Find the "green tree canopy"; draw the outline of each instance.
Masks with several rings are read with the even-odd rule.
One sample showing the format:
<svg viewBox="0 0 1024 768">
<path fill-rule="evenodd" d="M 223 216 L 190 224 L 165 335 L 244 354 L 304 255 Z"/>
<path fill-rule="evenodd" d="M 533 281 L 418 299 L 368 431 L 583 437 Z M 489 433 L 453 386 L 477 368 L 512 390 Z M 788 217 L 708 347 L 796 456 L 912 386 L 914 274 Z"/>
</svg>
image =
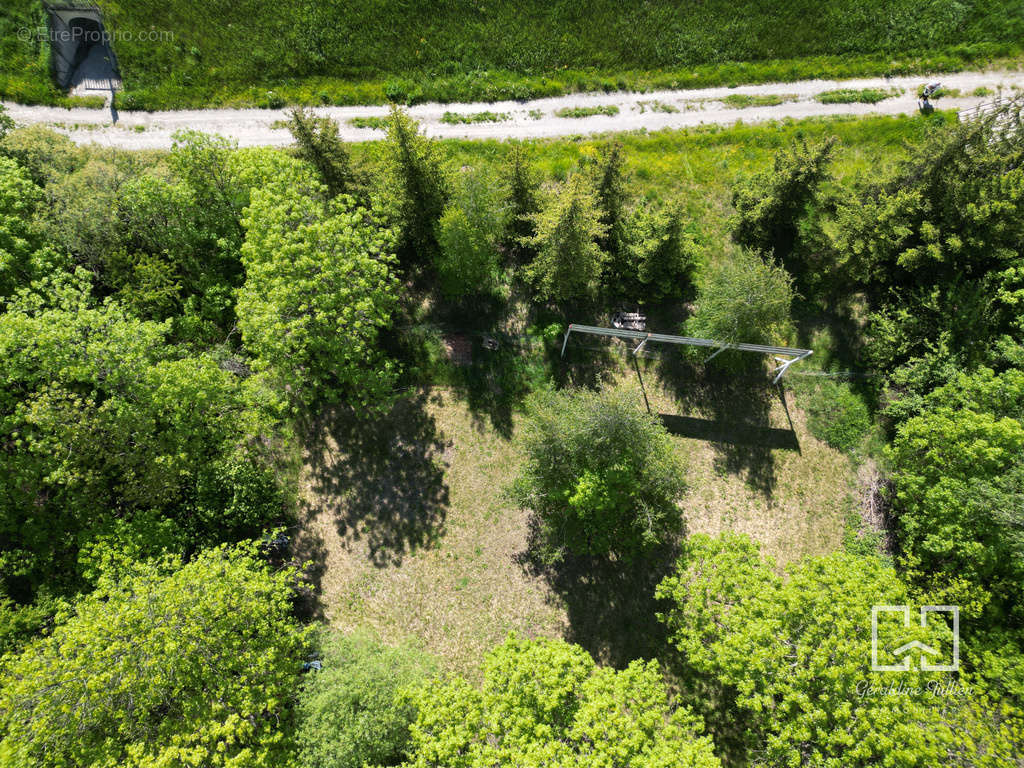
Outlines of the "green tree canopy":
<svg viewBox="0 0 1024 768">
<path fill-rule="evenodd" d="M 442 290 L 448 297 L 457 298 L 475 294 L 486 295 L 495 293 L 501 285 L 501 247 L 509 219 L 504 188 L 492 174 L 482 171 L 470 170 L 459 175 L 452 200 L 445 209 L 437 225 L 437 238 L 440 249 L 436 264 Z"/>
<path fill-rule="evenodd" d="M 291 752 L 290 707 L 298 686 L 307 633 L 290 617 L 295 573 L 287 569 L 271 573 L 248 545 L 204 551 L 184 566 L 171 560 L 132 563 L 123 574 L 103 578 L 95 591 L 77 604 L 71 615 L 62 616 L 50 635 L 31 644 L 17 658 L 9 658 L 0 670 L 0 762 L 13 768 L 216 766 L 239 768 L 274 768 L 285 764 Z"/>
<path fill-rule="evenodd" d="M 687 335 L 706 338 L 721 342 L 738 342 L 760 344 L 776 344 L 784 341 L 790 330 L 790 313 L 793 296 L 792 279 L 782 267 L 751 252 L 745 250 L 734 258 L 721 261 L 708 268 L 700 278 L 696 313 L 687 321 L 685 329 Z"/>
<path fill-rule="evenodd" d="M 290 112 L 288 127 L 296 143 L 298 156 L 311 165 L 326 188 L 329 196 L 334 197 L 343 193 L 353 194 L 356 180 L 350 157 L 339 135 L 339 127 L 336 121 L 326 117 L 319 117 L 310 111 L 297 107 Z"/>
<path fill-rule="evenodd" d="M 955 739 L 943 718 L 942 704 L 929 692 L 928 683 L 949 683 L 943 673 L 901 672 L 897 681 L 909 693 L 894 696 L 876 692 L 894 681 L 890 673 L 871 672 L 871 606 L 914 603 L 892 567 L 873 556 L 862 557 L 841 553 L 801 560 L 780 577 L 771 561 L 761 557 L 756 546 L 747 537 L 727 533 L 716 540 L 700 534 L 690 538 L 676 574 L 664 580 L 656 593 L 672 605 L 663 616 L 683 663 L 699 673 L 713 677 L 734 694 L 741 718 L 750 737 L 750 762 L 757 766 L 843 768 L 884 765 L 902 768 L 942 765 Z M 879 643 L 883 651 L 915 639 L 949 653 L 951 638 L 947 628 L 903 628 L 902 621 L 879 625 Z"/>
<path fill-rule="evenodd" d="M 635 768 L 717 768 L 720 764 L 697 718 L 671 701 L 655 662 L 634 661 L 623 671 L 598 667 L 584 649 L 558 640 L 527 640 L 513 636 L 485 658 L 483 688 L 477 690 L 461 679 L 428 684 L 417 695 L 418 716 L 413 726 L 407 768 L 425 768 L 444 765 L 453 768 L 485 768 L 498 765 L 533 765 L 628 766 Z"/>
<path fill-rule="evenodd" d="M 894 471 L 896 519 L 908 565 L 946 584 L 964 579 L 980 587 L 992 602 L 992 618 L 1020 627 L 1024 619 L 1020 603 L 1020 586 L 1024 581 L 1024 373 L 1016 368 L 999 375 L 985 367 L 972 374 L 961 374 L 925 398 L 923 412 L 899 425 L 889 453 Z"/>
<path fill-rule="evenodd" d="M 637 393 L 609 389 L 598 393 L 585 390 L 538 392 L 527 401 L 528 418 L 521 437 L 527 458 L 513 491 L 519 504 L 537 514 L 546 559 L 558 558 L 565 551 L 577 554 L 631 556 L 643 548 L 669 541 L 681 529 L 682 517 L 678 502 L 685 488 L 683 470 L 666 429 L 657 418 L 642 410 L 636 401 Z"/>
<path fill-rule="evenodd" d="M 396 765 L 403 760 L 410 737 L 410 725 L 416 715 L 416 708 L 407 692 L 436 672 L 434 659 L 409 646 L 391 647 L 376 641 L 365 631 L 349 634 L 327 633 L 322 648 L 322 671 L 307 676 L 298 703 L 296 740 L 299 745 L 298 765 L 302 768 L 362 768 L 366 765 Z"/>
<path fill-rule="evenodd" d="M 404 111 L 395 107 L 389 116 L 387 138 L 383 143 L 381 184 L 378 194 L 397 226 L 400 238 L 399 245 L 403 265 L 430 263 L 438 248 L 435 236 L 435 228 L 451 196 L 450 170 L 436 143 L 419 132 L 419 124 Z"/>
<path fill-rule="evenodd" d="M 0 560 L 8 594 L 27 603 L 42 582 L 57 591 L 74 586 L 92 570 L 93 548 L 114 545 L 140 556 L 157 553 L 165 546 L 177 551 L 259 533 L 268 522 L 279 520 L 287 509 L 279 484 L 281 439 L 280 404 L 258 377 L 244 379 L 223 369 L 209 356 L 184 356 L 165 343 L 168 325 L 130 318 L 115 302 L 97 306 L 78 287 L 59 287 L 56 307 L 38 308 L 33 294 L 12 304 L 0 319 Z"/>
<path fill-rule="evenodd" d="M 343 195 L 326 202 L 298 191 L 272 187 L 254 191 L 244 224 L 247 236 L 241 252 L 247 278 L 239 293 L 237 306 L 238 322 L 245 347 L 252 353 L 259 368 L 272 372 L 300 402 L 342 401 L 363 407 L 377 406 L 394 384 L 395 365 L 384 357 L 377 343 L 380 330 L 388 326 L 398 298 L 394 255 L 395 237 L 376 214 L 356 205 L 353 199 Z"/>
<path fill-rule="evenodd" d="M 839 209 L 831 232 L 840 264 L 846 264 L 867 289 L 872 309 L 869 350 L 877 365 L 886 370 L 941 348 L 968 364 L 976 364 L 986 356 L 992 342 L 1003 334 L 1019 335 L 1024 328 L 1024 144 L 1020 141 L 1021 105 L 1012 103 L 992 115 L 934 130 L 912 150 L 909 158 L 880 181 L 869 178 Z"/>
<path fill-rule="evenodd" d="M 544 205 L 541 211 L 532 217 L 537 234 L 528 242 L 536 251 L 536 256 L 526 269 L 526 276 L 533 282 L 540 298 L 558 301 L 589 299 L 597 295 L 607 256 L 598 243 L 607 234 L 607 226 L 601 223 L 601 213 L 596 195 L 588 179 L 581 174 L 575 174 Z"/>
<path fill-rule="evenodd" d="M 776 155 L 773 166 L 743 179 L 734 187 L 732 202 L 737 211 L 733 224 L 733 238 L 739 245 L 770 255 L 792 267 L 789 260 L 797 244 L 799 226 L 821 183 L 829 178 L 829 166 L 836 141 L 832 136 L 815 146 L 810 146 L 804 141 L 788 150 L 781 151 Z"/>
</svg>

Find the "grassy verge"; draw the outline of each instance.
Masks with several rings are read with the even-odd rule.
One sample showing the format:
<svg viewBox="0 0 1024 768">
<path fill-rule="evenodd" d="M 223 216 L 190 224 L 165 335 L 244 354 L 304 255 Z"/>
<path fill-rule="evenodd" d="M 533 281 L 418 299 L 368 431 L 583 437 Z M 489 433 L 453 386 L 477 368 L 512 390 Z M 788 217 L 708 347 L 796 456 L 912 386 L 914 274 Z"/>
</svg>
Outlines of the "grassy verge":
<svg viewBox="0 0 1024 768">
<path fill-rule="evenodd" d="M 622 3 L 611 0 L 498 0 L 484 4 L 471 0 L 352 3 L 342 0 L 227 3 L 222 0 L 100 0 L 128 89 L 119 108 L 161 109 L 208 106 L 254 106 L 519 99 L 584 91 L 693 87 L 802 79 L 952 71 L 1017 61 L 1024 52 L 1024 7 L 1014 0 L 977 0 L 971 3 L 921 3 L 917 0 L 837 0 L 824 6 L 814 0 L 797 0 L 767 5 L 751 0 L 716 0 L 682 5 L 672 0 Z M 41 0 L 7 0 L 0 11 L 0 94 L 9 99 L 44 102 L 57 98 L 47 80 L 47 45 L 24 30 L 38 29 L 45 21 Z"/>
<path fill-rule="evenodd" d="M 127 92 L 118 95 L 117 108 L 149 110 L 210 107 L 267 108 L 288 105 L 373 105 L 394 102 L 410 105 L 427 102 L 453 103 L 536 99 L 577 93 L 626 91 L 643 93 L 658 90 L 748 85 L 819 78 L 836 79 L 876 76 L 935 75 L 981 68 L 1018 69 L 1024 64 L 1024 51 L 1014 46 L 983 46 L 917 56 L 821 56 L 796 59 L 720 63 L 673 69 L 608 71 L 593 69 L 562 69 L 535 75 L 499 70 L 429 76 L 421 73 L 398 74 L 385 78 L 295 77 L 249 85 L 234 83 L 179 86 L 169 83 L 149 87 L 127 79 Z"/>
</svg>

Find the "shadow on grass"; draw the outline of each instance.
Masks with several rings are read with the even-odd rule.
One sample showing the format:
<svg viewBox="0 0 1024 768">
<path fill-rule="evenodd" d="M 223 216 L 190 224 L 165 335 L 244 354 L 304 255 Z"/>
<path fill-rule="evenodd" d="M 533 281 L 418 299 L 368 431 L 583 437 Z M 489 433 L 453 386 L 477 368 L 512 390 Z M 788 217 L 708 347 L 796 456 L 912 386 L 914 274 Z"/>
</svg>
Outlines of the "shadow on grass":
<svg viewBox="0 0 1024 768">
<path fill-rule="evenodd" d="M 654 596 L 655 586 L 673 570 L 679 549 L 675 546 L 666 546 L 639 555 L 631 562 L 598 557 L 567 556 L 554 566 L 542 562 L 533 553 L 539 550 L 534 544 L 537 534 L 535 530 L 530 536 L 531 546 L 517 558 L 529 575 L 542 577 L 565 606 L 568 618 L 567 641 L 580 645 L 599 661 L 617 668 L 624 668 L 631 660 L 662 657 L 667 649 L 667 630 L 655 617 L 661 608 Z"/>
<path fill-rule="evenodd" d="M 781 398 L 788 417 L 788 409 L 781 391 L 772 385 L 762 369 L 760 360 L 744 361 L 749 367 L 735 370 L 725 367 L 696 365 L 683 354 L 665 353 L 658 360 L 655 373 L 661 383 L 687 411 L 695 412 L 698 416 L 659 414 L 668 431 L 680 436 L 709 442 L 714 448 L 716 469 L 741 476 L 749 486 L 771 498 L 776 482 L 774 450 L 801 450 L 791 421 L 787 430 L 771 426 L 770 417 L 775 398 Z"/>
<path fill-rule="evenodd" d="M 432 546 L 443 535 L 448 505 L 448 489 L 444 481 L 443 454 L 446 446 L 433 418 L 425 409 L 427 393 L 401 399 L 385 414 L 370 416 L 346 409 L 323 417 L 309 431 L 311 438 L 307 445 L 311 490 L 317 500 L 316 508 L 307 509 L 305 513 L 316 516 L 325 508 L 330 511 L 340 536 L 348 542 L 365 540 L 371 561 L 378 567 L 400 564 L 404 555 L 418 548 Z"/>
</svg>

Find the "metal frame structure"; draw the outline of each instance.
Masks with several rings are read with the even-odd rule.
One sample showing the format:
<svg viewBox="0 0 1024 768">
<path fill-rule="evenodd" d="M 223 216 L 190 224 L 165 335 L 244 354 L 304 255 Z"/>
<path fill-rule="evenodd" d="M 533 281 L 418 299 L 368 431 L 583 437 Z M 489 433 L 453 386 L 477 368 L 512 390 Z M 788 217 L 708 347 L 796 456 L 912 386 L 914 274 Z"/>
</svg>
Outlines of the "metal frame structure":
<svg viewBox="0 0 1024 768">
<path fill-rule="evenodd" d="M 709 361 L 722 352 L 728 349 L 772 355 L 778 365 L 772 371 L 775 375 L 771 383 L 777 384 L 791 365 L 810 356 L 814 350 L 741 343 L 726 343 L 705 339 L 622 329 L 608 328 L 576 324 L 570 324 L 565 332 L 561 354 L 563 358 L 569 337 L 572 332 L 585 333 L 602 336 L 634 340 L 639 342 L 631 351 L 635 357 L 649 341 L 712 348 L 717 348 L 705 361 Z"/>
</svg>

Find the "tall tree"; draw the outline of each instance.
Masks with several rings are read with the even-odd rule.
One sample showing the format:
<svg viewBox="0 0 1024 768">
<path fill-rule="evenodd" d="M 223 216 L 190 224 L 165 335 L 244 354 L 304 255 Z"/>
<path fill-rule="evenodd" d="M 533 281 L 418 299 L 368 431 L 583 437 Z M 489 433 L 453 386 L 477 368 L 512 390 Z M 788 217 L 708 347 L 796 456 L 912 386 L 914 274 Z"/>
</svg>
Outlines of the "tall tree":
<svg viewBox="0 0 1024 768">
<path fill-rule="evenodd" d="M 943 673 L 910 669 L 894 681 L 891 673 L 869 671 L 872 658 L 872 605 L 896 605 L 914 602 L 892 568 L 875 557 L 859 557 L 841 553 L 799 561 L 780 578 L 773 562 L 761 557 L 756 546 L 746 537 L 729 533 L 716 540 L 700 534 L 690 538 L 676 574 L 662 582 L 657 594 L 672 606 L 661 618 L 668 625 L 681 662 L 697 674 L 708 675 L 723 685 L 722 694 L 732 692 L 750 738 L 748 759 L 752 765 L 781 768 L 796 765 L 824 768 L 839 766 L 857 768 L 885 764 L 905 768 L 941 765 L 957 742 L 928 686 L 950 683 Z M 881 653 L 915 639 L 950 655 L 951 631 L 938 620 L 928 626 L 904 628 L 903 621 L 877 624 Z M 886 685 L 899 682 L 901 695 L 879 693 Z M 883 655 L 880 663 L 898 663 Z"/>
<path fill-rule="evenodd" d="M 507 166 L 508 190 L 508 202 L 510 210 L 509 247 L 518 263 L 524 262 L 535 254 L 529 243 L 536 233 L 534 217 L 540 211 L 539 184 L 530 166 L 530 161 L 526 149 L 520 143 L 513 143 L 510 149 Z"/>
<path fill-rule="evenodd" d="M 820 185 L 829 178 L 829 168 L 837 138 L 830 137 L 813 147 L 803 141 L 777 154 L 772 168 L 757 173 L 738 182 L 733 190 L 732 202 L 737 211 L 733 224 L 733 238 L 739 245 L 773 256 L 795 272 L 800 272 L 799 265 L 789 263 L 797 243 L 799 226 Z"/>
<path fill-rule="evenodd" d="M 394 106 L 388 120 L 388 133 L 383 145 L 383 185 L 380 195 L 399 227 L 401 260 L 403 264 L 430 263 L 438 248 L 434 230 L 451 196 L 450 173 L 437 145 L 419 132 L 419 124 L 404 111 Z"/>
<path fill-rule="evenodd" d="M 393 231 L 384 226 L 376 215 L 359 206 L 347 195 L 325 202 L 297 191 L 270 188 L 254 191 L 244 224 L 247 236 L 241 252 L 247 278 L 238 295 L 237 314 L 244 345 L 253 355 L 258 368 L 272 372 L 299 402 L 343 402 L 366 409 L 383 405 L 397 375 L 394 363 L 384 357 L 377 342 L 380 330 L 388 326 L 397 301 Z"/>
<path fill-rule="evenodd" d="M 722 342 L 738 342 L 768 344 L 781 342 L 790 328 L 790 312 L 793 295 L 791 278 L 785 269 L 750 252 L 742 252 L 734 258 L 720 262 L 705 272 L 700 281 L 696 313 L 685 323 L 688 335 L 707 338 Z"/>
<path fill-rule="evenodd" d="M 327 117 L 319 117 L 303 108 L 297 108 L 290 111 L 288 127 L 296 143 L 299 157 L 312 165 L 315 169 L 320 180 L 326 186 L 329 197 L 335 197 L 341 193 L 354 193 L 355 176 L 349 154 L 341 140 L 337 122 Z"/>
<path fill-rule="evenodd" d="M 439 765 L 478 768 L 500 765 L 554 765 L 632 766 L 643 768 L 719 768 L 710 738 L 702 735 L 700 723 L 687 709 L 674 706 L 654 662 L 633 661 L 624 671 L 598 667 L 584 649 L 558 640 L 526 640 L 512 636 L 489 654 L 484 663 L 484 682 L 479 691 L 460 678 L 426 685 L 415 698 L 419 713 L 412 727 L 412 742 L 405 768 L 426 768 Z"/>
<path fill-rule="evenodd" d="M 590 299 L 596 296 L 607 256 L 598 243 L 607 231 L 607 227 L 601 223 L 601 215 L 596 196 L 588 180 L 578 173 L 570 178 L 533 218 L 537 234 L 528 242 L 536 249 L 537 255 L 526 269 L 527 277 L 533 282 L 540 297 L 560 301 Z"/>
<path fill-rule="evenodd" d="M 205 551 L 185 566 L 176 557 L 153 563 L 133 563 L 110 573 L 57 624 L 50 635 L 33 643 L 0 670 L 0 760 L 13 768 L 200 765 L 243 768 L 263 768 L 286 764 L 292 753 L 291 715 L 307 633 L 291 618 L 295 573 L 289 569 L 271 572 L 249 545 Z"/>
</svg>

